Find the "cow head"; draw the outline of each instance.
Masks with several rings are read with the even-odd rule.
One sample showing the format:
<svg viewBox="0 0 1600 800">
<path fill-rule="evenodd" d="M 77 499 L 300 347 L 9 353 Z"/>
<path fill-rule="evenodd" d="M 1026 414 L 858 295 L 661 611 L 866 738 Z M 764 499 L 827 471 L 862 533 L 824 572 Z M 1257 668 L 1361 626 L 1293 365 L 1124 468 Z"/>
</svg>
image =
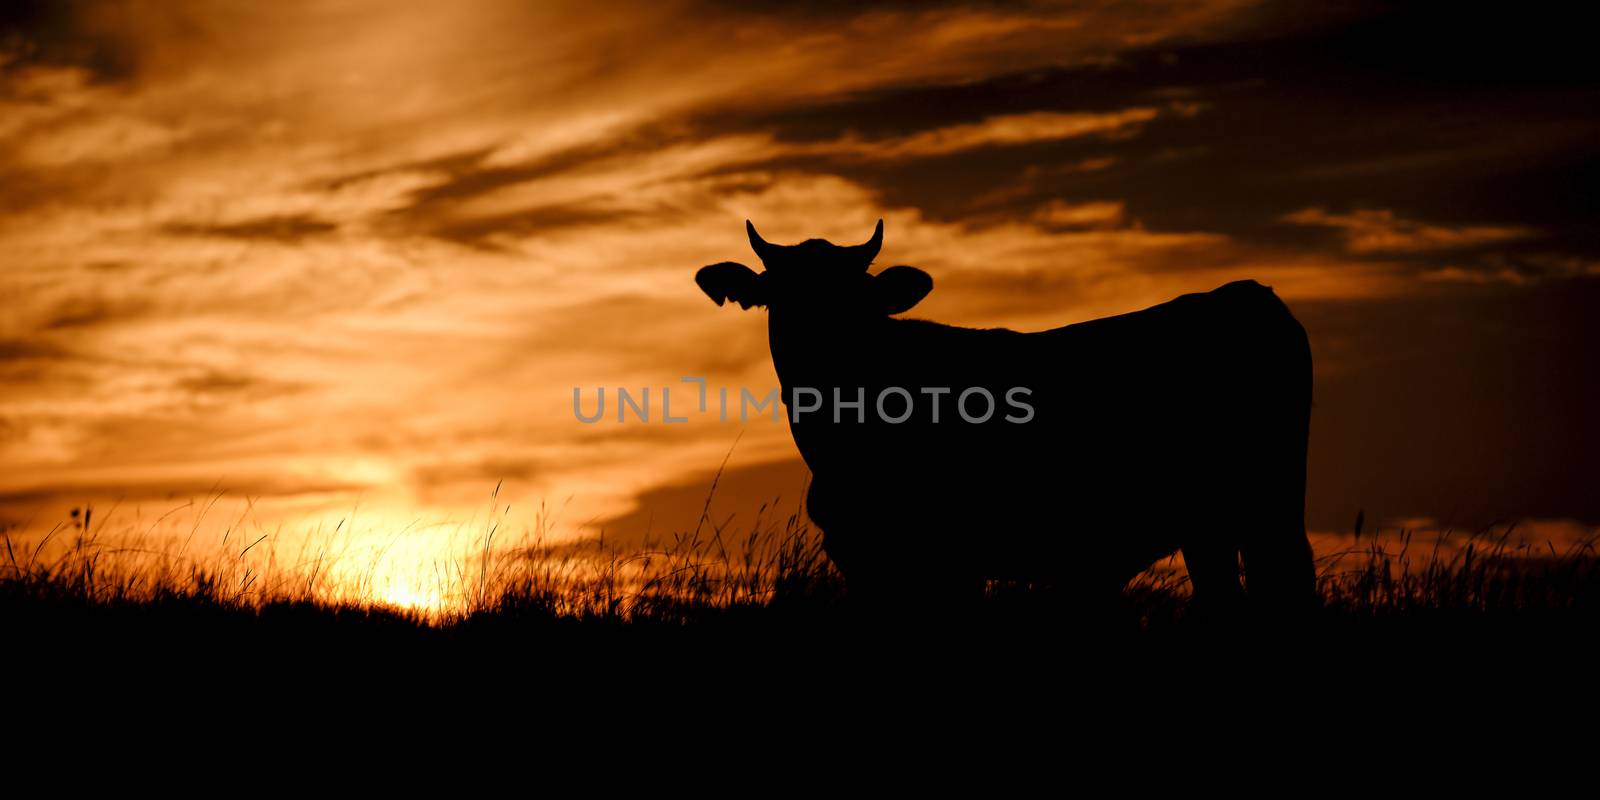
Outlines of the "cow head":
<svg viewBox="0 0 1600 800">
<path fill-rule="evenodd" d="M 739 263 L 725 262 L 704 267 L 696 273 L 696 284 L 719 305 L 731 299 L 745 309 L 758 305 L 786 314 L 825 316 L 841 320 L 882 317 L 907 311 L 921 301 L 932 289 L 932 279 L 925 271 L 909 266 L 892 266 L 874 275 L 867 272 L 882 246 L 883 224 L 880 219 L 871 240 L 855 246 L 840 246 L 815 238 L 790 247 L 767 243 L 747 220 L 748 239 L 765 268 L 760 274 Z"/>
</svg>

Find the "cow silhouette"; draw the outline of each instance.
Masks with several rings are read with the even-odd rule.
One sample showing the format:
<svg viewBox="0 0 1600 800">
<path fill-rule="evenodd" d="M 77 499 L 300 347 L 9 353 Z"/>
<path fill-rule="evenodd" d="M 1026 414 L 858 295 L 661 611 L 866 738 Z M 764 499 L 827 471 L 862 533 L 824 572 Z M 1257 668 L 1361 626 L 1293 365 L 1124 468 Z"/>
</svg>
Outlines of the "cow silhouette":
<svg viewBox="0 0 1600 800">
<path fill-rule="evenodd" d="M 1311 354 L 1305 330 L 1269 287 L 1243 280 L 1138 311 L 1038 332 L 963 328 L 893 316 L 912 309 L 934 286 L 928 273 L 905 265 L 869 272 L 884 240 L 881 220 L 869 242 L 847 247 L 814 238 L 790 247 L 767 243 L 747 221 L 749 239 L 764 271 L 728 261 L 700 268 L 695 281 L 715 302 L 767 308 L 770 348 L 795 444 L 813 476 L 806 507 L 853 599 L 960 597 L 991 579 L 1049 583 L 1085 599 L 1114 598 L 1142 569 L 1181 549 L 1199 607 L 1301 607 L 1314 600 L 1314 568 L 1303 521 L 1311 388 Z"/>
</svg>

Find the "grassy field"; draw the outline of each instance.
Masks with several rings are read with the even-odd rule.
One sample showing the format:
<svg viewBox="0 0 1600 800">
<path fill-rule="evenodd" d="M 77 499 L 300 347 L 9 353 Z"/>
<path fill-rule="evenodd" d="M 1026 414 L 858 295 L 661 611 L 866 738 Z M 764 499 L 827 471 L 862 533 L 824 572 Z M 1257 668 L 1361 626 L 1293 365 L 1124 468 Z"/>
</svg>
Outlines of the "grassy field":
<svg viewBox="0 0 1600 800">
<path fill-rule="evenodd" d="M 797 515 L 762 518 L 737 535 L 711 524 L 646 545 L 623 548 L 602 539 L 549 545 L 542 524 L 510 536 L 492 519 L 475 532 L 457 532 L 450 550 L 431 554 L 430 564 L 408 566 L 409 584 L 393 575 L 392 546 L 357 548 L 333 535 L 303 537 L 286 557 L 280 533 L 227 529 L 213 545 L 194 547 L 195 531 L 184 537 L 138 529 L 97 530 L 92 512 L 73 516 L 32 540 L 7 532 L 0 562 L 0 611 L 9 628 L 60 637 L 81 626 L 99 630 L 220 626 L 240 630 L 305 624 L 335 629 L 411 630 L 419 637 L 438 638 L 515 630 L 665 631 L 782 628 L 848 628 L 859 615 L 820 547 L 819 536 Z M 1341 630 L 1535 629 L 1544 626 L 1586 626 L 1600 619 L 1600 563 L 1593 538 L 1559 547 L 1513 539 L 1514 525 L 1465 533 L 1372 532 L 1350 536 L 1344 548 L 1319 556 L 1321 608 L 1311 624 Z M 1055 625 L 1068 633 L 1085 624 L 1119 636 L 1158 637 L 1194 629 L 1180 557 L 1155 564 L 1126 588 L 1111 621 L 1085 619 L 1051 586 L 992 584 L 982 600 L 951 621 L 948 608 L 924 617 L 913 599 L 898 611 L 906 628 L 935 629 L 977 622 L 988 627 Z"/>
<path fill-rule="evenodd" d="M 1600 565 L 1592 541 L 1538 549 L 1504 526 L 1464 534 L 1364 533 L 1319 558 L 1321 609 L 1302 619 L 1196 620 L 1180 559 L 1156 564 L 1125 589 L 1116 608 L 1077 609 L 1052 587 L 996 584 L 971 608 L 932 610 L 911 600 L 890 613 L 857 610 L 803 519 L 778 515 L 734 535 L 709 524 L 643 549 L 593 541 L 547 545 L 539 527 L 508 536 L 492 521 L 462 531 L 453 554 L 407 576 L 432 576 L 434 586 L 384 582 L 397 546 L 357 547 L 328 535 L 290 544 L 287 536 L 227 528 L 212 542 L 134 526 L 100 530 L 87 512 L 31 540 L 8 533 L 0 568 L 0 700 L 13 728 L 48 746 L 96 737 L 124 749 L 123 736 L 158 751 L 173 741 L 201 742 L 233 751 L 270 741 L 297 763 L 368 746 L 383 750 L 522 743 L 530 734 L 618 753 L 669 741 L 687 746 L 772 748 L 786 759 L 838 751 L 875 753 L 885 735 L 1066 744 L 1084 735 L 1117 752 L 1152 761 L 1187 752 L 1207 717 L 1248 725 L 1281 747 L 1312 754 L 1303 740 L 1281 733 L 1286 719 L 1338 741 L 1383 736 L 1392 717 L 1410 742 L 1562 729 L 1590 713 L 1587 664 L 1600 616 Z M 1231 734 L 1206 745 L 1236 750 Z M 772 743 L 803 739 L 802 752 Z"/>
<path fill-rule="evenodd" d="M 1115 608 L 1078 609 L 1053 587 L 995 584 L 971 607 L 930 609 L 912 599 L 890 612 L 856 609 L 810 528 L 797 515 L 764 518 L 736 536 L 709 524 L 643 549 L 593 541 L 549 545 L 538 526 L 509 537 L 492 521 L 460 534 L 454 554 L 404 574 L 429 577 L 433 585 L 383 580 L 397 546 L 353 547 L 327 535 L 286 546 L 288 536 L 227 528 L 210 544 L 132 526 L 100 531 L 86 512 L 29 541 L 8 532 L 0 562 L 0 680 L 10 704 L 36 704 L 58 728 L 77 715 L 170 715 L 173 702 L 210 726 L 233 713 L 257 722 L 280 712 L 321 716 L 424 715 L 437 724 L 481 725 L 497 716 L 637 714 L 663 703 L 686 714 L 738 720 L 769 711 L 802 728 L 828 728 L 831 713 L 892 706 L 897 719 L 914 720 L 960 706 L 972 713 L 1073 714 L 1094 707 L 1104 720 L 1126 718 L 1124 703 L 1136 698 L 1151 715 L 1195 685 L 1213 687 L 1205 702 L 1224 707 L 1234 692 L 1268 695 L 1283 683 L 1299 696 L 1327 697 L 1320 714 L 1345 714 L 1374 695 L 1447 704 L 1457 695 L 1537 696 L 1551 714 L 1563 707 L 1550 684 L 1583 663 L 1600 621 L 1600 565 L 1592 541 L 1541 549 L 1514 538 L 1510 527 L 1418 539 L 1412 532 L 1366 534 L 1319 558 L 1321 609 L 1296 620 L 1196 620 L 1179 558 L 1157 564 L 1127 587 Z"/>
</svg>

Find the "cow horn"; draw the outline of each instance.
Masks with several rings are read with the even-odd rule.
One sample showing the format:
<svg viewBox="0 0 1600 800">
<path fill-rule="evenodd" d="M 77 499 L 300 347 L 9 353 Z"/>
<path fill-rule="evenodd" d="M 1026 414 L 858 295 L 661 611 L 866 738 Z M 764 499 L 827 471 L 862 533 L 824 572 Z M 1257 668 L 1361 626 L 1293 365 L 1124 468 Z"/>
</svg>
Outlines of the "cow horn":
<svg viewBox="0 0 1600 800">
<path fill-rule="evenodd" d="M 768 243 L 760 236 L 752 222 L 747 219 L 746 223 L 747 231 L 751 246 L 756 254 L 765 262 L 769 256 L 774 255 L 777 247 Z"/>
<path fill-rule="evenodd" d="M 866 243 L 846 248 L 856 255 L 861 265 L 863 270 L 867 269 L 878 254 L 881 248 L 883 239 L 883 222 L 880 218 L 872 237 Z"/>
</svg>

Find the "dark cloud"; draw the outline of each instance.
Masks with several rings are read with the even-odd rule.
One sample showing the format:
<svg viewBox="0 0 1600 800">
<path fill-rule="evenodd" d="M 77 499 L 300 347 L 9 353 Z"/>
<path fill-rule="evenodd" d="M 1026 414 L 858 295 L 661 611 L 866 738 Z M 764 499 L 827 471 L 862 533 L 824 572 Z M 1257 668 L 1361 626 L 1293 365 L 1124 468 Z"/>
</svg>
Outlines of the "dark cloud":
<svg viewBox="0 0 1600 800">
<path fill-rule="evenodd" d="M 94 327 L 114 320 L 135 318 L 149 312 L 150 304 L 140 297 L 114 297 L 98 292 L 87 292 L 59 300 L 45 313 L 40 321 L 40 329 L 48 331 L 65 331 Z"/>
<path fill-rule="evenodd" d="M 99 80 L 115 80 L 130 77 L 138 67 L 138 52 L 132 42 L 118 34 L 115 23 L 118 16 L 136 12 L 131 3 L 94 2 L 90 0 L 8 0 L 0 6 L 0 72 L 38 65 L 83 67 Z"/>
<path fill-rule="evenodd" d="M 511 457 L 494 457 L 466 462 L 438 462 L 417 466 L 412 471 L 412 480 L 421 491 L 462 482 L 530 481 L 544 474 L 545 468 L 538 459 Z"/>
<path fill-rule="evenodd" d="M 520 239 L 535 236 L 565 227 L 618 222 L 631 215 L 624 212 L 603 211 L 585 208 L 553 206 L 523 210 L 515 213 L 499 214 L 461 219 L 447 219 L 432 221 L 419 226 L 419 230 L 449 241 L 476 246 L 492 246 L 491 240 L 497 237 Z"/>
<path fill-rule="evenodd" d="M 555 204 L 521 213 L 463 218 L 454 213 L 462 203 L 508 187 L 562 174 L 601 162 L 623 159 L 693 139 L 683 127 L 673 122 L 630 129 L 559 150 L 524 163 L 501 165 L 490 163 L 488 150 L 473 149 L 425 161 L 400 165 L 388 172 L 418 171 L 446 173 L 446 179 L 409 193 L 406 204 L 385 214 L 385 224 L 465 244 L 481 245 L 491 236 L 521 236 L 567 225 L 614 221 L 622 215 Z M 328 186 L 334 189 L 347 182 L 375 177 L 370 173 L 340 177 Z"/>
<path fill-rule="evenodd" d="M 1014 11 L 1032 6 L 1047 10 L 1053 5 L 1048 2 L 1027 3 L 1022 0 L 808 0 L 792 2 L 785 0 L 704 0 L 700 5 L 709 13 L 724 16 L 744 15 L 754 17 L 780 18 L 807 25 L 843 20 L 875 12 L 913 12 L 946 9 L 980 10 L 987 9 Z M 1052 4 L 1059 9 L 1060 3 Z"/>
<path fill-rule="evenodd" d="M 60 365 L 67 360 L 77 358 L 77 354 L 54 342 L 34 337 L 25 339 L 13 338 L 0 339 L 0 388 L 10 389 L 10 393 L 16 393 L 20 387 L 33 386 L 49 381 L 56 382 L 71 381 L 70 377 L 61 375 Z"/>
<path fill-rule="evenodd" d="M 176 381 L 175 386 L 187 394 L 214 397 L 220 396 L 235 397 L 246 395 L 256 398 L 296 391 L 300 387 L 295 384 L 281 381 L 264 379 L 250 374 L 213 368 L 183 377 Z"/>
<path fill-rule="evenodd" d="M 53 344 L 36 338 L 22 339 L 0 339 L 0 365 L 8 362 L 55 358 L 64 355 L 65 351 Z"/>
<path fill-rule="evenodd" d="M 822 142 L 852 133 L 869 139 L 1029 112 L 1097 112 L 1148 104 L 1189 109 L 1189 113 L 1165 113 L 1123 138 L 1085 137 L 866 164 L 827 154 L 784 157 L 775 167 L 836 173 L 878 189 L 888 205 L 916 207 L 932 219 L 969 223 L 1026 214 L 1047 202 L 1121 201 L 1128 219 L 1155 231 L 1211 231 L 1261 243 L 1323 251 L 1330 245 L 1329 231 L 1284 224 L 1281 217 L 1313 203 L 1341 212 L 1385 208 L 1404 218 L 1448 225 L 1525 225 L 1538 230 L 1514 243 L 1451 256 L 1488 269 L 1484 256 L 1514 252 L 1600 255 L 1600 161 L 1591 143 L 1600 135 L 1600 63 L 1586 57 L 1585 27 L 1559 6 L 1528 13 L 1425 3 L 1351 5 L 1344 25 L 1286 25 L 1280 15 L 1262 14 L 1251 27 L 1251 38 L 1225 42 L 1173 43 L 1125 52 L 1105 62 L 1025 72 L 950 85 L 894 86 L 788 109 L 723 110 L 700 121 L 710 130 L 771 130 L 785 142 Z M 1094 171 L 1058 168 L 1084 162 L 1105 164 Z M 1430 254 L 1413 258 L 1423 268 L 1438 261 Z"/>
<path fill-rule="evenodd" d="M 176 223 L 164 226 L 163 230 L 170 234 L 188 236 L 211 236 L 229 238 L 267 240 L 288 243 L 296 242 L 310 237 L 329 233 L 337 230 L 339 225 L 310 215 L 303 214 L 259 218 L 237 223 L 223 224 Z"/>
</svg>

